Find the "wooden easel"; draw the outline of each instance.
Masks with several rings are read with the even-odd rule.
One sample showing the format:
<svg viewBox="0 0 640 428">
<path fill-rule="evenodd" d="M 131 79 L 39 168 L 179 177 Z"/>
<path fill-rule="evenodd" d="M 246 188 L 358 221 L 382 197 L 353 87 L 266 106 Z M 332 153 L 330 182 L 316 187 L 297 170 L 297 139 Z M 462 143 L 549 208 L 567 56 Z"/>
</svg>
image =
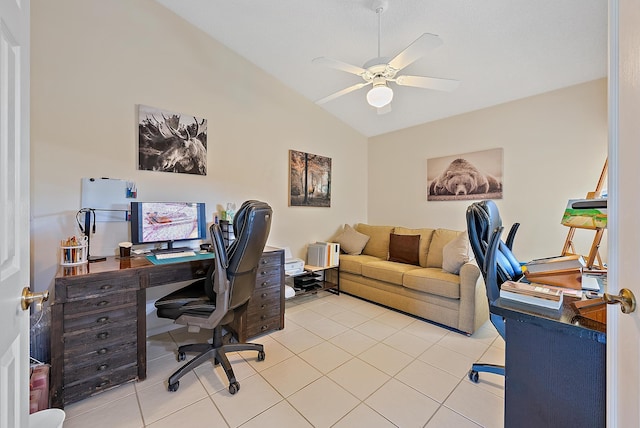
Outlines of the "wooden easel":
<svg viewBox="0 0 640 428">
<path fill-rule="evenodd" d="M 604 233 L 605 228 L 595 228 L 595 234 L 587 260 L 587 268 L 606 269 L 599 254 L 599 246 Z M 604 166 L 596 187 L 595 191 L 587 194 L 586 199 L 593 199 L 600 198 L 605 179 L 607 175 L 608 165 L 608 160 L 605 160 Z M 563 255 L 577 254 L 573 242 L 576 227 L 570 227 L 562 252 Z M 598 265 L 593 265 L 597 257 Z"/>
</svg>

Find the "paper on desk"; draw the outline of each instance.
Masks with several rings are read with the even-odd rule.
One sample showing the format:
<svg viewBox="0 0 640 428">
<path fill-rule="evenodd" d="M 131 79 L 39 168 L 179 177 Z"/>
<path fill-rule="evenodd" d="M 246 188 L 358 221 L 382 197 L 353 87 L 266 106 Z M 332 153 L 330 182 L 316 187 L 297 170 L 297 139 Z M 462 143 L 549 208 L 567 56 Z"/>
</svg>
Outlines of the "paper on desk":
<svg viewBox="0 0 640 428">
<path fill-rule="evenodd" d="M 600 285 L 596 277 L 585 275 L 583 275 L 581 281 L 582 289 L 585 290 L 596 291 L 600 291 Z"/>
</svg>

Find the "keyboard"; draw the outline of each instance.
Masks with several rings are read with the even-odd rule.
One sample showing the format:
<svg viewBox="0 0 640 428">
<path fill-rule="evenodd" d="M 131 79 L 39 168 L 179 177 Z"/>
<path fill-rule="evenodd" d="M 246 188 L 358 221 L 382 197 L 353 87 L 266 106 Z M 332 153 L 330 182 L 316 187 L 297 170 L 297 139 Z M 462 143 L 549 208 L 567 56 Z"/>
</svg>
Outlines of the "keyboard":
<svg viewBox="0 0 640 428">
<path fill-rule="evenodd" d="M 183 252 L 179 252 L 161 253 L 155 254 L 156 259 L 162 260 L 169 259 L 194 256 L 197 254 L 193 251 L 181 251 Z"/>
</svg>

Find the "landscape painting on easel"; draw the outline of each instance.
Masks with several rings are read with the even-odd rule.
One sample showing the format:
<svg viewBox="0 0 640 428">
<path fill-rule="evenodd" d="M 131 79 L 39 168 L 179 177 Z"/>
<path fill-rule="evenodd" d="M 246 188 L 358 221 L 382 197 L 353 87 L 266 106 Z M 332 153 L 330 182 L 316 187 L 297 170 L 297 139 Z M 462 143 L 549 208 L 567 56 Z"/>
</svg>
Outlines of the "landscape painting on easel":
<svg viewBox="0 0 640 428">
<path fill-rule="evenodd" d="M 289 150 L 289 206 L 299 206 L 330 207 L 331 199 L 331 158 L 293 150 Z"/>
</svg>

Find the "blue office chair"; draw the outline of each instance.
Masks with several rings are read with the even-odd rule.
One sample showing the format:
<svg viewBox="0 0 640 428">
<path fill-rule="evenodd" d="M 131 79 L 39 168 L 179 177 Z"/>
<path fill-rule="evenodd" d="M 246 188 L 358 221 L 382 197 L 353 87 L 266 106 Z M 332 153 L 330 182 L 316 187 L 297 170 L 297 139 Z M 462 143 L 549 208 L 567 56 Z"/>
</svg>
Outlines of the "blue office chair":
<svg viewBox="0 0 640 428">
<path fill-rule="evenodd" d="M 517 281 L 522 278 L 523 274 L 520 264 L 511 251 L 516 232 L 520 224 L 515 223 L 510 230 L 506 243 L 501 241 L 501 235 L 503 230 L 502 223 L 497 207 L 493 201 L 487 200 L 475 203 L 468 207 L 466 215 L 469 240 L 478 265 L 484 278 L 490 313 L 490 320 L 502 338 L 505 339 L 505 321 L 502 317 L 491 312 L 492 305 L 499 297 L 500 285 L 507 280 Z M 474 363 L 468 374 L 470 380 L 477 383 L 479 379 L 479 372 L 484 372 L 505 375 L 505 366 L 485 363 Z"/>
<path fill-rule="evenodd" d="M 228 359 L 225 353 L 250 350 L 258 352 L 258 360 L 262 361 L 265 357 L 263 345 L 251 343 L 223 343 L 222 327 L 231 323 L 237 311 L 243 310 L 253 293 L 256 282 L 257 270 L 270 230 L 272 210 L 267 203 L 256 201 L 246 201 L 235 215 L 234 228 L 236 240 L 226 249 L 221 230 L 217 224 L 213 224 L 210 229 L 212 238 L 215 260 L 205 279 L 197 281 L 158 300 L 155 305 L 158 317 L 172 319 L 177 323 L 191 327 L 213 329 L 213 343 L 192 344 L 181 346 L 178 350 L 178 361 L 185 361 L 187 352 L 198 352 L 199 354 L 171 375 L 168 381 L 168 390 L 172 392 L 178 390 L 180 378 L 200 365 L 212 359 L 223 367 L 229 381 L 229 392 L 234 395 L 240 388 Z"/>
</svg>

